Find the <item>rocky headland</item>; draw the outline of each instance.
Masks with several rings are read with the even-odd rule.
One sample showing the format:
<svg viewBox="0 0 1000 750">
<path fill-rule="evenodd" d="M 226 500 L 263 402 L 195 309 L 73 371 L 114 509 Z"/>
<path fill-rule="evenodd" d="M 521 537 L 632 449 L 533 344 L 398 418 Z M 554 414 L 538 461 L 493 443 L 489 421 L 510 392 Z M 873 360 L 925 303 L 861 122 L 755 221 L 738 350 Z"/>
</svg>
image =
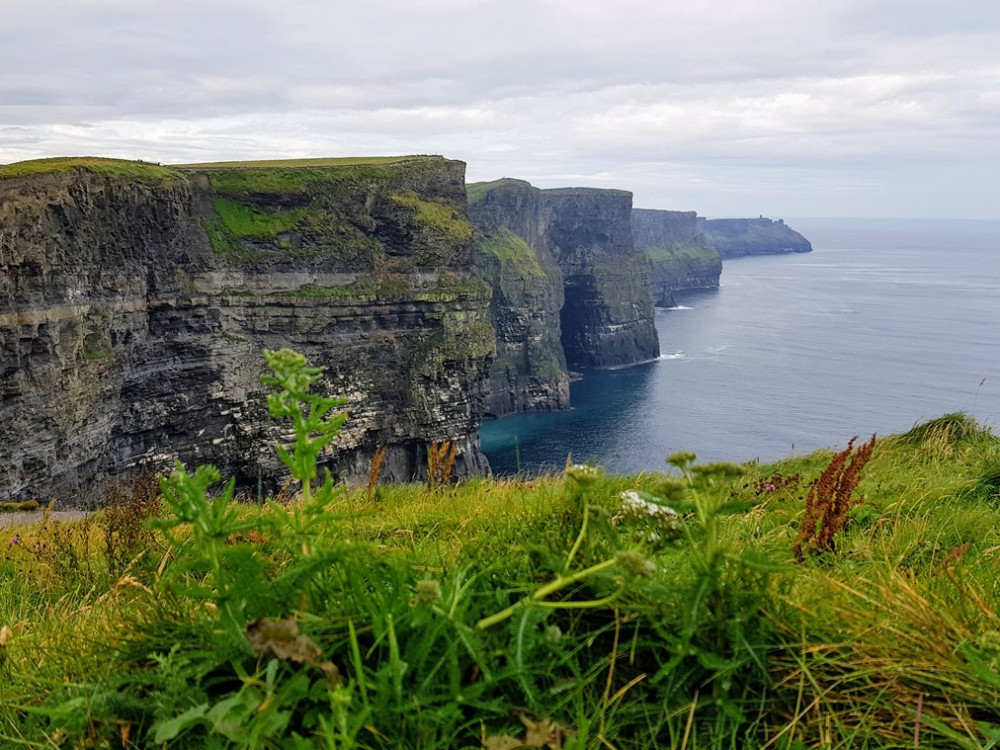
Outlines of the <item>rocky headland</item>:
<svg viewBox="0 0 1000 750">
<path fill-rule="evenodd" d="M 175 460 L 215 464 L 250 487 L 279 482 L 286 473 L 275 457 L 274 445 L 291 439 L 285 427 L 268 417 L 261 376 L 263 348 L 293 347 L 327 370 L 324 389 L 348 396 L 351 419 L 321 462 L 340 477 L 365 476 L 377 446 L 387 447 L 381 475 L 387 480 L 407 480 L 422 474 L 430 441 L 451 440 L 458 446 L 457 473 L 485 471 L 477 434 L 495 337 L 486 312 L 491 289 L 472 273 L 472 228 L 467 219 L 463 163 L 438 157 L 391 158 L 191 165 L 175 168 L 105 159 L 63 159 L 19 163 L 0 169 L 0 421 L 4 426 L 4 448 L 0 455 L 0 500 L 55 497 L 63 504 L 88 504 L 101 485 L 151 463 L 158 468 Z"/>
<path fill-rule="evenodd" d="M 676 211 L 645 209 L 633 209 L 631 216 L 631 229 L 635 247 L 644 253 L 650 264 L 650 274 L 654 303 L 660 307 L 676 307 L 673 293 L 684 290 L 718 288 L 723 262 L 718 251 L 710 246 L 698 228 L 697 215 L 695 211 Z"/>
<path fill-rule="evenodd" d="M 752 219 L 706 219 L 698 217 L 698 229 L 704 236 L 708 244 L 716 249 L 723 259 L 752 255 L 758 255 L 811 252 L 812 248 L 811 243 L 798 232 L 788 227 L 782 219 L 774 220 L 763 217 Z"/>
</svg>

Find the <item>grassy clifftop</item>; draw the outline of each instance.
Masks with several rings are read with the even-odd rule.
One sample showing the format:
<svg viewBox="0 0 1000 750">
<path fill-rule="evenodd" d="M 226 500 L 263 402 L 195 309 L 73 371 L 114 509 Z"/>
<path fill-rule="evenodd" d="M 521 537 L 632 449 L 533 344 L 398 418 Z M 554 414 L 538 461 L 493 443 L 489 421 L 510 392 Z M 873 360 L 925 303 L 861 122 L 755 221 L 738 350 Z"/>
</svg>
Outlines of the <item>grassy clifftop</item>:
<svg viewBox="0 0 1000 750">
<path fill-rule="evenodd" d="M 53 174 L 81 171 L 121 178 L 134 178 L 160 180 L 183 180 L 185 175 L 172 168 L 147 162 L 97 157 L 57 157 L 19 162 L 0 167 L 0 180 L 11 179 L 36 175 Z"/>
<path fill-rule="evenodd" d="M 179 169 L 214 170 L 246 169 L 311 168 L 319 168 L 387 165 L 423 161 L 438 161 L 444 158 L 436 155 L 410 155 L 408 156 L 390 156 L 311 158 L 268 160 L 255 160 L 189 163 L 175 165 Z"/>
<path fill-rule="evenodd" d="M 432 451 L 430 485 L 381 486 L 342 492 L 322 507 L 283 496 L 271 505 L 215 505 L 208 531 L 177 525 L 178 499 L 162 506 L 156 490 L 117 503 L 83 523 L 18 529 L 0 564 L 0 741 L 39 748 L 56 732 L 66 742 L 120 742 L 173 747 L 545 747 L 620 747 L 899 748 L 974 748 L 987 747 L 1000 730 L 1000 440 L 963 415 L 950 415 L 872 444 L 869 454 L 824 451 L 771 464 L 699 465 L 691 454 L 670 456 L 675 472 L 611 477 L 592 467 L 570 467 L 564 475 L 505 481 L 444 482 L 447 450 Z M 840 514 L 819 507 L 834 498 L 842 503 Z"/>
</svg>

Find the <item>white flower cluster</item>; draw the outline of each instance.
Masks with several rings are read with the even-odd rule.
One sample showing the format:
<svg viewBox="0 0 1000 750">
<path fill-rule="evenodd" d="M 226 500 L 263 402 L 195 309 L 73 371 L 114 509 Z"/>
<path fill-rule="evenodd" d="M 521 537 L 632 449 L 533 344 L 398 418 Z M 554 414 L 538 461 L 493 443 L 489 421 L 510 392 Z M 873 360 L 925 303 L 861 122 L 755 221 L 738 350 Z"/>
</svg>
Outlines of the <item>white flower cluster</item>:
<svg viewBox="0 0 1000 750">
<path fill-rule="evenodd" d="M 604 470 L 600 467 L 582 464 L 574 464 L 566 467 L 565 474 L 579 483 L 584 484 L 592 482 L 602 476 Z"/>
<path fill-rule="evenodd" d="M 682 532 L 683 522 L 679 514 L 673 509 L 645 499 L 636 491 L 631 490 L 620 493 L 622 504 L 616 518 L 636 524 L 636 536 L 639 540 L 654 544 L 664 539 L 677 538 Z"/>
<path fill-rule="evenodd" d="M 643 499 L 634 489 L 620 493 L 620 498 L 622 502 L 621 510 L 624 515 L 634 518 L 666 518 L 670 517 L 680 519 L 678 514 L 674 509 Z"/>
</svg>

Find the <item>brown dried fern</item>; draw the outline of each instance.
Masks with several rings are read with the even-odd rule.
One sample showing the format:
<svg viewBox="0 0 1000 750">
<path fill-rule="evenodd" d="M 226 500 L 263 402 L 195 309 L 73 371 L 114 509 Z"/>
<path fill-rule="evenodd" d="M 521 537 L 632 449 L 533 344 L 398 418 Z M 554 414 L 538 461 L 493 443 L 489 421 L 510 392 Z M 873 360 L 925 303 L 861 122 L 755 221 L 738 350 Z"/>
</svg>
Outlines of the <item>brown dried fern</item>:
<svg viewBox="0 0 1000 750">
<path fill-rule="evenodd" d="M 387 446 L 379 446 L 375 452 L 371 463 L 366 492 L 369 499 L 372 498 L 381 470 L 382 464 L 387 451 Z"/>
<path fill-rule="evenodd" d="M 875 446 L 876 436 L 872 435 L 871 439 L 855 450 L 854 446 L 857 436 L 852 438 L 845 449 L 835 455 L 819 477 L 811 483 L 806 499 L 806 510 L 793 549 L 797 561 L 801 563 L 806 552 L 817 554 L 835 550 L 835 537 L 845 524 L 850 510 L 862 501 L 862 497 L 853 495 L 861 479 L 861 472 L 871 457 Z"/>
<path fill-rule="evenodd" d="M 457 455 L 457 446 L 451 441 L 433 441 L 428 449 L 428 489 L 433 490 L 438 487 L 445 485 L 450 479 L 453 465 Z"/>
</svg>

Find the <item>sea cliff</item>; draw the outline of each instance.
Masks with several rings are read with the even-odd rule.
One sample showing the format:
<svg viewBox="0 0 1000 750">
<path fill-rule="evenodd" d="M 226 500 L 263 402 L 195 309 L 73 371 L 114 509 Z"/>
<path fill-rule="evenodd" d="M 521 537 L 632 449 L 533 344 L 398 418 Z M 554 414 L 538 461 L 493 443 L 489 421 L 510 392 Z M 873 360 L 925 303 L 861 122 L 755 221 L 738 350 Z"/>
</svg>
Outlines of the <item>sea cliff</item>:
<svg viewBox="0 0 1000 750">
<path fill-rule="evenodd" d="M 662 307 L 672 307 L 676 304 L 673 297 L 674 292 L 692 289 L 718 288 L 722 268 L 722 262 L 719 252 L 709 245 L 698 229 L 696 212 L 643 209 L 633 209 L 631 216 L 631 228 L 635 246 L 644 253 L 650 264 L 650 277 L 655 305 Z"/>
<path fill-rule="evenodd" d="M 569 408 L 569 377 L 561 341 L 560 313 L 564 303 L 563 273 L 545 248 L 540 217 L 541 191 L 524 181 L 507 179 L 489 183 L 469 185 L 469 216 L 476 229 L 475 265 L 477 272 L 493 289 L 489 313 L 496 333 L 497 351 L 490 372 L 488 393 L 484 403 L 485 417 L 496 417 L 515 412 L 551 411 Z"/>
<path fill-rule="evenodd" d="M 472 273 L 472 227 L 467 221 L 463 163 L 436 157 L 392 158 L 191 165 L 173 168 L 113 160 L 47 160 L 10 165 L 0 170 L 0 423 L 4 424 L 5 448 L 0 455 L 0 499 L 57 498 L 63 503 L 87 504 L 101 485 L 151 463 L 212 462 L 247 485 L 277 484 L 286 473 L 275 457 L 274 445 L 291 439 L 268 415 L 260 376 L 263 349 L 292 346 L 326 369 L 325 390 L 349 396 L 351 420 L 320 462 L 341 477 L 365 475 L 376 447 L 387 447 L 381 475 L 391 481 L 421 476 L 430 440 L 452 440 L 459 448 L 458 473 L 486 471 L 476 436 L 494 339 L 487 315 L 490 288 Z"/>
<path fill-rule="evenodd" d="M 624 191 L 573 188 L 542 191 L 521 180 L 506 179 L 468 185 L 469 215 L 477 231 L 476 269 L 493 288 L 491 313 L 497 336 L 497 356 L 491 371 L 487 413 L 491 417 L 519 411 L 542 411 L 568 408 L 569 402 L 567 367 L 592 368 L 623 366 L 655 358 L 658 353 L 648 266 L 632 243 L 630 226 L 631 194 Z"/>
<path fill-rule="evenodd" d="M 723 259 L 751 255 L 757 255 L 810 252 L 812 248 L 811 243 L 798 232 L 788 227 L 782 219 L 774 220 L 763 217 L 753 219 L 698 219 L 698 229 L 703 233 L 708 244 L 718 250 Z"/>
</svg>

